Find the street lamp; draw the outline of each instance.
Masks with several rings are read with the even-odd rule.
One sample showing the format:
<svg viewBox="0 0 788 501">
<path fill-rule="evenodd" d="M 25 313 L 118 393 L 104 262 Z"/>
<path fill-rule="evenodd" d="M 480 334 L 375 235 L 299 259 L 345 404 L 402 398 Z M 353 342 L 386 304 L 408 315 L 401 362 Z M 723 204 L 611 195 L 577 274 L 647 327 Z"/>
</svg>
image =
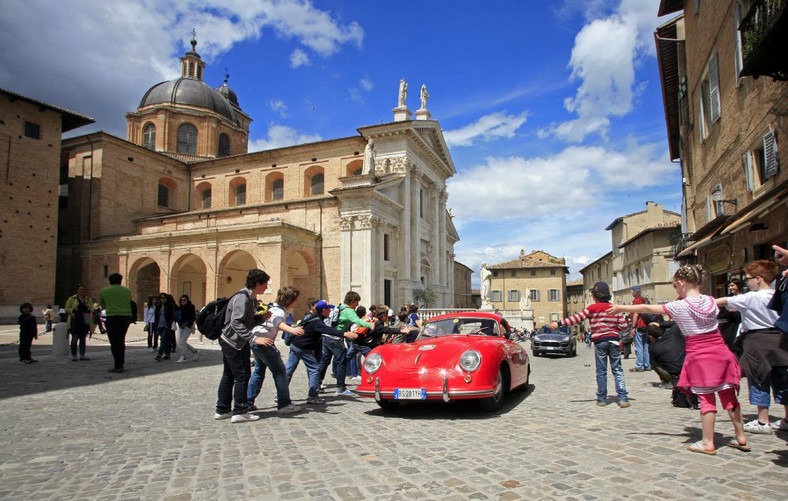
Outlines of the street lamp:
<svg viewBox="0 0 788 501">
<path fill-rule="evenodd" d="M 712 200 L 716 203 L 729 203 L 733 204 L 736 211 L 738 203 L 736 199 L 724 199 L 721 186 L 718 185 L 711 194 Z"/>
</svg>

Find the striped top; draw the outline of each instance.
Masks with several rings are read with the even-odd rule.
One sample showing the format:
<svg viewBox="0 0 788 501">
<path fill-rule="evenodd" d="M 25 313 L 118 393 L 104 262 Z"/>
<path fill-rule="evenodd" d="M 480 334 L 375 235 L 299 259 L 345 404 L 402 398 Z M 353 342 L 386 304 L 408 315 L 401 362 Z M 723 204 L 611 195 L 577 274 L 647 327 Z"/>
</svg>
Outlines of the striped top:
<svg viewBox="0 0 788 501">
<path fill-rule="evenodd" d="M 623 316 L 605 313 L 612 305 L 607 302 L 599 302 L 591 305 L 579 313 L 562 320 L 559 324 L 567 326 L 576 325 L 588 319 L 590 324 L 591 340 L 595 343 L 603 341 L 619 341 L 619 332 L 627 328 L 628 324 Z"/>
<path fill-rule="evenodd" d="M 683 334 L 687 337 L 712 332 L 718 330 L 718 322 L 717 317 L 719 310 L 713 297 L 705 295 L 701 295 L 696 297 L 689 297 L 682 300 L 673 301 L 662 305 L 664 311 L 673 318 Z"/>
</svg>

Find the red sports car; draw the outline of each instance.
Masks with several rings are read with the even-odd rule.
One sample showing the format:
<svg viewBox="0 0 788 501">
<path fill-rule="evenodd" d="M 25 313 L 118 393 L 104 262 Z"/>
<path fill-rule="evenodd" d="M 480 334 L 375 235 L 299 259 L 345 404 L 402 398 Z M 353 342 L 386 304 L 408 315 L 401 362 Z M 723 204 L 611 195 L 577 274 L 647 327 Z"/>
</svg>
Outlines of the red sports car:
<svg viewBox="0 0 788 501">
<path fill-rule="evenodd" d="M 398 406 L 401 401 L 440 400 L 446 402 L 463 399 L 480 399 L 481 406 L 488 411 L 497 411 L 502 407 L 506 393 L 517 388 L 527 388 L 530 372 L 529 356 L 520 344 L 510 339 L 498 316 L 491 313 L 473 312 L 447 314 L 432 318 L 423 325 L 415 342 L 402 344 L 385 344 L 377 347 L 365 357 L 361 376 L 362 381 L 356 390 L 360 396 L 374 397 L 380 407 L 386 409 Z"/>
</svg>

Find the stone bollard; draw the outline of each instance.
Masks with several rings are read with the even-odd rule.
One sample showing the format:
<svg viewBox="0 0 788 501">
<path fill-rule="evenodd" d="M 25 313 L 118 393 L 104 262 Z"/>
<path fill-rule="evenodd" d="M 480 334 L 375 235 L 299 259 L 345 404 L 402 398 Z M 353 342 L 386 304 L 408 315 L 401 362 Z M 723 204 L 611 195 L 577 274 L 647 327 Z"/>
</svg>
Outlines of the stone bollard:
<svg viewBox="0 0 788 501">
<path fill-rule="evenodd" d="M 67 356 L 69 353 L 67 329 L 67 324 L 64 322 L 58 322 L 53 327 L 52 352 L 52 356 Z"/>
</svg>

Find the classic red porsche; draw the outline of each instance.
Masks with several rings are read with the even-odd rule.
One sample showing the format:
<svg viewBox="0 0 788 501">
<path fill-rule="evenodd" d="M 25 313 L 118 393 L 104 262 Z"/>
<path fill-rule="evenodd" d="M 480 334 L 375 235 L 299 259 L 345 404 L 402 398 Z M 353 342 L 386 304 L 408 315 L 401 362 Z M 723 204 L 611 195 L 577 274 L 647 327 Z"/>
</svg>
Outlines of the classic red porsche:
<svg viewBox="0 0 788 501">
<path fill-rule="evenodd" d="M 373 397 L 382 409 L 396 408 L 401 401 L 440 400 L 446 402 L 462 399 L 480 399 L 481 406 L 492 413 L 502 407 L 506 393 L 517 388 L 527 388 L 530 374 L 529 358 L 524 348 L 517 342 L 510 340 L 497 315 L 483 312 L 464 312 L 441 315 L 425 322 L 414 343 L 380 345 L 368 354 L 363 364 L 361 383 L 356 390 L 359 396 Z"/>
</svg>

